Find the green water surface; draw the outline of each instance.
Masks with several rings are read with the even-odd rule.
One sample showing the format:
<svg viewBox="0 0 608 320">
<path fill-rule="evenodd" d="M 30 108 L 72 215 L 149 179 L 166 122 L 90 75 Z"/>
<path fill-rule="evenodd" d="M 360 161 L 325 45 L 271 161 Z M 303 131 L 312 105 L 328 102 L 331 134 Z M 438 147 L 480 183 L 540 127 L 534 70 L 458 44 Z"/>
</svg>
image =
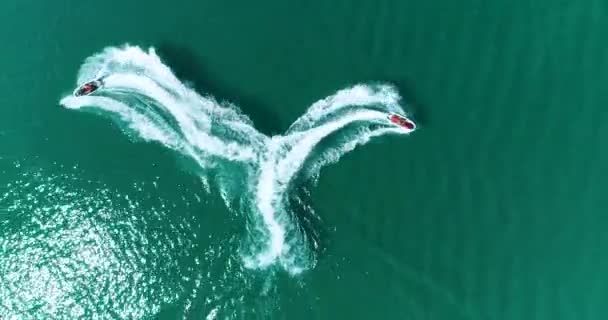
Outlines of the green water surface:
<svg viewBox="0 0 608 320">
<path fill-rule="evenodd" d="M 408 1 L 156 1 L 5 1 L 0 4 L 0 257 L 0 316 L 10 319 L 134 319 L 233 319 L 606 319 L 608 288 L 608 240 L 607 153 L 601 141 L 608 135 L 607 3 L 600 1 Z M 298 277 L 243 270 L 227 263 L 243 233 L 244 218 L 227 211 L 217 193 L 205 194 L 202 183 L 176 160 L 174 154 L 157 145 L 133 142 L 107 119 L 60 108 L 57 101 L 74 88 L 77 70 L 85 58 L 105 47 L 127 43 L 153 47 L 182 80 L 191 80 L 198 90 L 237 103 L 264 134 L 280 134 L 314 102 L 354 83 L 374 81 L 391 82 L 398 87 L 421 129 L 409 136 L 378 138 L 324 169 L 310 201 L 321 219 L 323 249 L 317 267 Z"/>
</svg>

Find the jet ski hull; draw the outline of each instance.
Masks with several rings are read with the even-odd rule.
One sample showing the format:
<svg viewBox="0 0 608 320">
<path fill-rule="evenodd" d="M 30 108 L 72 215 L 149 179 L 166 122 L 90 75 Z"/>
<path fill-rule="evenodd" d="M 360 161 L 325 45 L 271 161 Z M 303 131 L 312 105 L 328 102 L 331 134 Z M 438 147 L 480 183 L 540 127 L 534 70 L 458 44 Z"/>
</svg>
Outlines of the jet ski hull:
<svg viewBox="0 0 608 320">
<path fill-rule="evenodd" d="M 102 82 L 99 80 L 93 80 L 82 85 L 76 89 L 73 93 L 74 96 L 82 96 L 89 95 L 93 93 L 102 87 Z"/>
<path fill-rule="evenodd" d="M 404 116 L 397 114 L 391 114 L 388 116 L 388 120 L 392 123 L 400 127 L 409 132 L 414 131 L 416 128 L 416 124 L 411 120 Z"/>
</svg>

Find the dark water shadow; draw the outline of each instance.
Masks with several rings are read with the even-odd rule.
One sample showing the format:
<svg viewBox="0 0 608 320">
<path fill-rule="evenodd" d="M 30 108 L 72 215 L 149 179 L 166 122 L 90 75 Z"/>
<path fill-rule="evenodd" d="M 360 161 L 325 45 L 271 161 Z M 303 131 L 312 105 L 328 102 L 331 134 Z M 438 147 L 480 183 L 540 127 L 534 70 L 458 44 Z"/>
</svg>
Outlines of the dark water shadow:
<svg viewBox="0 0 608 320">
<path fill-rule="evenodd" d="M 172 69 L 174 73 L 181 81 L 188 82 L 198 93 L 211 95 L 219 101 L 227 101 L 237 105 L 243 112 L 249 116 L 254 123 L 257 130 L 267 135 L 272 135 L 281 133 L 282 126 L 277 115 L 270 106 L 266 105 L 257 98 L 238 92 L 238 90 L 226 84 L 221 83 L 206 71 L 202 63 L 202 59 L 196 55 L 196 53 L 187 47 L 172 43 L 164 42 L 156 47 L 157 53 L 166 64 Z"/>
</svg>

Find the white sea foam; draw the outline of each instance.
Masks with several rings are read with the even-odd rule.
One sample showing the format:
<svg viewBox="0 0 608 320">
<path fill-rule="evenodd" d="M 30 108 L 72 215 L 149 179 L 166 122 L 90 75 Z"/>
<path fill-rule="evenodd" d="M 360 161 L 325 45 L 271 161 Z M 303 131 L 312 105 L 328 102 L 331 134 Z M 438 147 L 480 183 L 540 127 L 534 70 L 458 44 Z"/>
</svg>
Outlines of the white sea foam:
<svg viewBox="0 0 608 320">
<path fill-rule="evenodd" d="M 291 189 L 296 176 L 315 177 L 323 166 L 338 161 L 341 156 L 374 137 L 386 134 L 407 134 L 408 132 L 391 124 L 387 118 L 390 113 L 405 114 L 400 105 L 400 97 L 393 86 L 359 84 L 336 93 L 311 105 L 305 113 L 293 123 L 284 135 L 269 137 L 257 131 L 250 119 L 233 105 L 219 103 L 211 97 L 202 96 L 178 80 L 152 49 L 145 51 L 138 47 L 128 45 L 120 48 L 112 47 L 86 59 L 78 74 L 78 85 L 103 76 L 105 86 L 94 95 L 79 97 L 66 96 L 60 103 L 67 108 L 89 110 L 102 113 L 116 120 L 121 127 L 142 140 L 159 143 L 195 161 L 203 171 L 211 167 L 220 168 L 227 162 L 242 164 L 244 187 L 235 190 L 225 178 L 214 181 L 231 210 L 235 210 L 230 204 L 231 199 L 240 198 L 246 205 L 240 209 L 245 210 L 252 224 L 248 242 L 244 246 L 243 259 L 246 267 L 259 269 L 278 264 L 293 275 L 314 266 L 314 254 L 306 241 L 306 235 L 298 231 L 298 222 L 288 204 Z M 321 146 L 321 142 L 334 135 L 340 136 L 340 143 Z M 319 153 L 319 157 L 311 160 L 311 153 Z"/>
</svg>

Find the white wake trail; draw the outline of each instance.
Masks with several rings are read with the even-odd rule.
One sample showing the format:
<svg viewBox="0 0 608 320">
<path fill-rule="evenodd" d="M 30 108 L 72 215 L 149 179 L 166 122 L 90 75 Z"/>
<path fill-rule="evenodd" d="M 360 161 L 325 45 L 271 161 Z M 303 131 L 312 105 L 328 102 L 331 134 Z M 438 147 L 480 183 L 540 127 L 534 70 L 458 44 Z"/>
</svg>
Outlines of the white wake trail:
<svg viewBox="0 0 608 320">
<path fill-rule="evenodd" d="M 76 110 L 90 110 L 116 120 L 119 126 L 142 140 L 159 143 L 196 162 L 201 168 L 201 177 L 207 182 L 204 171 L 211 168 L 219 170 L 221 178 L 214 181 L 231 211 L 231 199 L 241 199 L 242 208 L 252 223 L 249 227 L 249 242 L 244 243 L 243 261 L 246 267 L 262 270 L 276 264 L 293 275 L 315 266 L 315 254 L 298 225 L 298 218 L 289 205 L 297 176 L 316 177 L 323 166 L 337 162 L 341 156 L 375 137 L 387 134 L 405 134 L 410 133 L 387 121 L 390 113 L 406 114 L 400 106 L 400 96 L 392 85 L 360 84 L 340 91 L 311 105 L 305 113 L 293 123 L 284 135 L 269 137 L 255 129 L 251 120 L 232 104 L 218 103 L 213 97 L 201 95 L 181 82 L 161 60 L 153 49 L 145 50 L 129 45 L 119 48 L 107 48 L 100 53 L 86 59 L 78 74 L 78 85 L 102 77 L 105 85 L 92 95 L 79 97 L 67 96 L 60 101 L 64 107 Z M 234 167 L 225 167 L 229 163 L 239 163 L 242 172 L 234 174 Z M 326 140 L 339 136 L 340 142 L 327 145 Z"/>
<path fill-rule="evenodd" d="M 98 58 L 91 61 L 102 61 L 108 65 L 97 66 L 102 70 L 115 70 L 114 73 L 104 74 L 104 88 L 110 96 L 114 93 L 127 93 L 132 96 L 136 95 L 145 97 L 154 102 L 155 106 L 162 110 L 163 115 L 170 117 L 177 127 L 168 128 L 166 125 L 158 130 L 173 131 L 172 137 L 181 136 L 183 140 L 178 143 L 174 141 L 169 142 L 163 136 L 146 134 L 151 130 L 150 125 L 157 122 L 149 118 L 154 114 L 136 107 L 137 101 L 133 101 L 125 108 L 120 96 L 116 98 L 106 97 L 102 100 L 93 100 L 94 96 L 77 97 L 65 97 L 60 103 L 68 108 L 77 109 L 89 106 L 101 109 L 117 115 L 146 140 L 155 140 L 163 144 L 167 144 L 174 149 L 176 145 L 182 145 L 181 149 L 188 149 L 188 156 L 192 156 L 192 150 L 197 150 L 195 157 L 199 159 L 198 163 L 208 167 L 211 163 L 204 158 L 211 156 L 242 162 L 253 161 L 256 156 L 251 146 L 256 144 L 246 140 L 262 140 L 263 136 L 248 124 L 248 119 L 234 111 L 218 104 L 212 100 L 201 97 L 185 87 L 163 66 L 158 66 L 152 62 L 161 60 L 150 58 L 141 51 L 130 48 L 125 51 L 108 50 L 116 60 Z M 214 119 L 226 117 L 222 124 L 234 129 L 235 139 L 229 140 L 223 139 L 212 133 Z M 92 68 L 90 60 L 83 68 L 85 73 Z M 139 60 L 142 56 L 149 58 L 141 59 L 147 63 L 143 66 Z M 87 79 L 89 75 L 81 75 L 79 79 Z M 148 131 L 138 131 L 144 127 Z M 244 143 L 238 142 L 239 137 Z M 119 108 L 120 103 L 124 106 Z"/>
<path fill-rule="evenodd" d="M 323 125 L 284 136 L 276 137 L 270 141 L 268 156 L 263 159 L 260 168 L 259 178 L 255 191 L 257 207 L 262 216 L 264 226 L 270 233 L 266 247 L 260 252 L 256 252 L 251 256 L 245 259 L 247 266 L 253 268 L 265 268 L 278 260 L 284 268 L 293 273 L 300 273 L 303 268 L 298 263 L 298 248 L 304 245 L 300 239 L 292 239 L 291 243 L 285 238 L 285 234 L 296 227 L 294 220 L 286 206 L 289 188 L 294 177 L 302 168 L 311 153 L 320 141 L 349 125 L 357 123 L 379 123 L 386 122 L 386 113 L 359 107 Z M 357 144 L 368 140 L 372 137 L 392 132 L 399 133 L 393 127 L 368 131 L 362 131 L 354 136 L 350 137 L 351 142 L 343 146 L 337 155 L 343 154 L 353 149 Z M 294 243 L 298 244 L 296 252 L 292 252 Z"/>
</svg>

